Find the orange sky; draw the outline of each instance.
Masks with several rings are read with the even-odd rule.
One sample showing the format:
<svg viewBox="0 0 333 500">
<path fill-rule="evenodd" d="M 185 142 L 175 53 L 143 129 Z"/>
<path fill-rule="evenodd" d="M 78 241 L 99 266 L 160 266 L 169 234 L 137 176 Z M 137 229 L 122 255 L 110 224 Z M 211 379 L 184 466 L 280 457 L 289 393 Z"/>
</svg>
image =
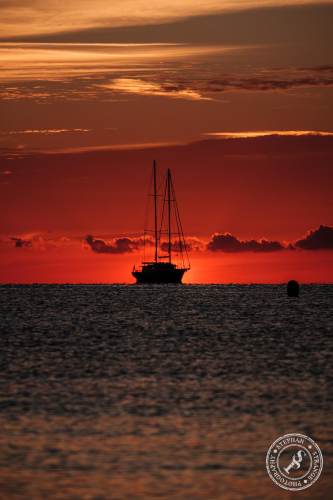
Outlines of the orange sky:
<svg viewBox="0 0 333 500">
<path fill-rule="evenodd" d="M 321 226 L 332 227 L 332 183 L 333 135 L 332 105 L 333 69 L 330 51 L 333 41 L 330 19 L 333 13 L 332 2 L 274 1 L 163 1 L 156 10 L 145 0 L 107 2 L 103 0 L 93 3 L 70 0 L 60 12 L 58 2 L 34 0 L 26 7 L 18 0 L 1 5 L 0 69 L 0 199 L 2 218 L 0 230 L 0 282 L 129 282 L 131 267 L 141 259 L 136 248 L 119 254 L 112 249 L 118 237 L 139 238 L 142 233 L 147 187 L 152 160 L 156 158 L 161 171 L 169 167 L 173 170 L 185 233 L 198 247 L 191 251 L 192 269 L 185 279 L 190 282 L 280 282 L 292 277 L 304 281 L 333 281 L 331 235 L 319 237 L 316 250 L 304 249 L 263 252 L 244 251 L 238 252 L 212 251 L 207 247 L 214 234 L 232 233 L 239 241 L 268 239 L 278 242 L 285 248 Z M 109 253 L 96 253 L 83 241 L 88 233 L 112 247 Z"/>
</svg>

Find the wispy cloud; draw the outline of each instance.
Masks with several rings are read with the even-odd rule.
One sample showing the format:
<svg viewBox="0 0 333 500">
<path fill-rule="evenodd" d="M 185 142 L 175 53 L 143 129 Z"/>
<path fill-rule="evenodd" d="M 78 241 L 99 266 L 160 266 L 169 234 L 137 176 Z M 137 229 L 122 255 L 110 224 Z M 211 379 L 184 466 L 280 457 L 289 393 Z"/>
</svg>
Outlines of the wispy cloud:
<svg viewBox="0 0 333 500">
<path fill-rule="evenodd" d="M 80 76 L 86 77 L 90 75 L 94 76 L 134 70 L 137 72 L 155 69 L 163 70 L 163 63 L 167 63 L 184 60 L 189 57 L 196 59 L 216 54 L 235 52 L 241 50 L 247 50 L 247 47 L 235 46 L 159 43 L 106 43 L 98 44 L 94 43 L 86 44 L 71 43 L 67 44 L 59 43 L 0 43 L 0 64 L 1 70 L 0 81 L 9 82 L 24 80 L 42 81 L 43 80 L 60 81 L 65 78 L 76 78 Z"/>
<path fill-rule="evenodd" d="M 143 95 L 161 96 L 179 99 L 192 100 L 210 100 L 210 97 L 205 97 L 198 92 L 189 88 L 181 88 L 179 85 L 175 86 L 170 82 L 158 83 L 135 78 L 118 78 L 107 84 L 102 85 L 102 87 L 118 93 L 125 93 Z"/>
<path fill-rule="evenodd" d="M 254 56 L 263 49 L 257 46 L 224 46 L 192 44 L 148 44 L 109 43 L 105 44 L 49 43 L 0 43 L 0 98 L 11 101 L 26 99 L 32 99 L 40 103 L 56 100 L 86 101 L 99 100 L 113 100 L 118 97 L 114 94 L 150 95 L 187 100 L 216 100 L 226 93 L 245 92 L 274 92 L 284 93 L 297 90 L 333 87 L 333 66 L 272 68 L 260 67 L 246 68 L 246 72 L 232 73 L 225 71 L 225 60 L 236 60 L 236 56 L 248 54 Z"/>
<path fill-rule="evenodd" d="M 127 143 L 119 144 L 112 144 L 96 145 L 84 146 L 62 147 L 54 149 L 51 148 L 39 149 L 38 152 L 44 154 L 78 154 L 87 152 L 102 151 L 122 151 L 141 150 L 182 145 L 184 142 L 160 141 L 154 142 Z M 35 151 L 29 150 L 28 149 L 24 152 L 29 155 Z"/>
<path fill-rule="evenodd" d="M 5 132 L 0 132 L 1 135 L 34 135 L 32 134 L 41 135 L 50 135 L 68 133 L 86 133 L 91 131 L 91 129 L 79 128 L 74 128 L 70 129 L 66 128 L 62 128 L 60 129 L 33 129 L 17 130 L 13 130 Z"/>
<path fill-rule="evenodd" d="M 261 7 L 306 4 L 316 3 L 316 0 L 263 0 L 259 2 L 255 0 L 207 0 L 203 2 L 199 0 L 188 0 L 184 2 L 177 0 L 159 0 L 158 7 L 149 0 L 96 0 L 92 2 L 88 0 L 69 0 L 62 2 L 55 0 L 32 0 L 28 2 L 23 0 L 2 0 L 1 5 L 1 32 L 3 37 L 12 37 L 16 35 L 30 35 L 61 32 L 108 26 L 114 27 L 118 26 L 141 25 L 168 21 L 197 15 L 218 13 L 228 11 Z M 329 0 L 321 0 L 324 3 Z"/>
<path fill-rule="evenodd" d="M 302 77 L 294 76 L 287 76 L 283 77 L 283 71 L 281 71 L 281 77 L 276 77 L 256 76 L 250 77 L 226 75 L 225 78 L 211 80 L 206 82 L 205 91 L 217 93 L 220 92 L 227 92 L 244 91 L 248 92 L 279 91 L 287 91 L 292 89 L 322 87 L 329 87 L 333 86 L 333 76 L 314 76 L 310 75 Z"/>
<path fill-rule="evenodd" d="M 202 135 L 213 137 L 229 139 L 232 138 L 236 139 L 247 138 L 252 138 L 270 136 L 288 136 L 292 137 L 305 136 L 326 136 L 330 137 L 333 136 L 333 132 L 329 131 L 305 130 L 266 130 L 264 131 L 254 131 L 232 132 L 207 132 Z"/>
<path fill-rule="evenodd" d="M 57 248 L 75 247 L 79 250 L 82 246 L 82 238 L 79 236 L 60 234 L 43 231 L 35 231 L 31 232 L 24 232 L 20 234 L 16 234 L 11 236 L 0 235 L 0 241 L 3 246 L 10 247 L 21 250 L 22 249 L 30 252 L 37 251 L 45 251 Z"/>
</svg>

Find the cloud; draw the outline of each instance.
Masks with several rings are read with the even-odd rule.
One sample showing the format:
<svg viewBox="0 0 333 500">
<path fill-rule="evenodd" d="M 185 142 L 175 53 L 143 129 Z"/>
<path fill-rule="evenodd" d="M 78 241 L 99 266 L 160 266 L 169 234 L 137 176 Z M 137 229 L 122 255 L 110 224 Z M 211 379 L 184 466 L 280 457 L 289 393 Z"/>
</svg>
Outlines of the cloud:
<svg viewBox="0 0 333 500">
<path fill-rule="evenodd" d="M 114 93 L 140 95 L 148 95 L 195 101 L 220 99 L 227 92 L 286 92 L 296 89 L 327 87 L 333 86 L 333 71 L 331 65 L 308 67 L 299 67 L 289 66 L 272 68 L 268 60 L 263 66 L 249 65 L 244 72 L 230 72 L 230 61 L 246 55 L 252 61 L 263 48 L 255 44 L 225 44 L 216 45 L 188 43 L 34 43 L 0 43 L 0 58 L 2 69 L 0 76 L 0 99 L 11 101 L 32 99 L 40 103 L 69 100 L 78 101 L 111 100 Z M 84 129 L 44 129 L 44 134 L 89 131 Z"/>
<path fill-rule="evenodd" d="M 228 139 L 241 139 L 262 137 L 271 136 L 287 136 L 293 137 L 310 136 L 333 137 L 333 132 L 325 131 L 314 130 L 310 131 L 298 130 L 274 130 L 276 131 L 269 130 L 264 131 L 255 131 L 233 132 L 211 132 L 205 133 L 202 135 L 213 137 L 218 137 Z"/>
<path fill-rule="evenodd" d="M 317 230 L 309 231 L 305 238 L 299 240 L 294 243 L 295 247 L 306 250 L 333 250 L 333 227 L 321 225 Z"/>
<path fill-rule="evenodd" d="M 161 96 L 180 99 L 191 100 L 210 100 L 210 98 L 202 96 L 199 92 L 178 84 L 176 85 L 171 82 L 158 83 L 136 78 L 118 78 L 107 84 L 102 85 L 103 88 L 115 91 L 116 92 L 133 94 L 144 95 Z"/>
<path fill-rule="evenodd" d="M 318 0 L 263 0 L 259 2 L 255 0 L 207 0 L 203 2 L 199 0 L 187 0 L 183 2 L 176 0 L 159 0 L 158 7 L 149 0 L 96 0 L 92 2 L 88 0 L 69 0 L 62 2 L 55 0 L 30 0 L 29 2 L 21 0 L 1 0 L 1 28 L 2 36 L 10 38 L 15 36 L 57 33 L 100 27 L 138 26 L 148 24 L 161 23 L 193 16 L 240 10 L 260 7 L 312 4 Z"/>
<path fill-rule="evenodd" d="M 209 80 L 205 83 L 205 88 L 200 90 L 216 93 L 221 92 L 227 92 L 244 91 L 248 92 L 279 91 L 287 91 L 292 89 L 303 88 L 325 87 L 329 87 L 333 86 L 333 76 L 316 76 L 308 75 L 303 77 L 291 76 L 288 78 L 287 74 L 285 78 L 253 76 L 249 77 L 226 75 L 224 78 Z M 282 69 L 280 74 L 283 74 Z"/>
<path fill-rule="evenodd" d="M 326 71 L 321 72 L 314 68 L 305 69 L 295 68 L 279 68 L 278 70 L 266 69 L 260 69 L 254 70 L 252 75 L 236 74 L 226 74 L 218 78 L 193 81 L 192 86 L 195 90 L 207 93 L 232 92 L 242 91 L 247 92 L 281 92 L 294 89 L 324 87 L 333 87 L 333 72 L 327 67 Z"/>
<path fill-rule="evenodd" d="M 30 240 L 20 238 L 16 237 L 12 237 L 11 239 L 14 243 L 15 248 L 23 248 L 32 247 L 32 241 Z"/>
<path fill-rule="evenodd" d="M 43 154 L 57 155 L 68 154 L 76 154 L 93 152 L 100 151 L 123 151 L 144 150 L 158 148 L 163 148 L 184 145 L 180 140 L 180 142 L 172 141 L 166 142 L 154 142 L 146 143 L 148 142 L 136 143 L 111 144 L 84 146 L 65 147 L 59 148 L 54 149 L 50 148 L 39 149 L 38 151 Z M 0 157 L 1 155 L 1 149 L 0 151 Z"/>
<path fill-rule="evenodd" d="M 205 243 L 201 240 L 198 238 L 194 237 L 190 237 L 185 239 L 185 245 L 186 249 L 188 252 L 197 251 L 201 251 L 205 249 Z M 180 248 L 179 241 L 173 241 L 171 245 L 171 248 L 173 252 L 179 252 Z M 162 250 L 163 251 L 167 252 L 168 250 L 168 242 L 164 241 L 166 242 L 162 242 L 160 246 Z M 184 250 L 184 248 L 181 249 Z"/>
<path fill-rule="evenodd" d="M 85 241 L 93 252 L 99 253 L 120 254 L 126 253 L 130 253 L 138 249 L 143 246 L 143 238 L 134 239 L 126 237 L 118 238 L 114 239 L 111 243 L 105 241 L 101 239 L 96 239 L 91 235 L 86 235 Z"/>
<path fill-rule="evenodd" d="M 310 71 L 322 73 L 333 73 L 333 65 L 319 65 L 321 66 L 305 67 L 297 68 L 301 71 Z"/>
<path fill-rule="evenodd" d="M 253 48 L 241 46 L 225 46 L 171 43 L 17 43 L 0 43 L 1 81 L 0 95 L 2 99 L 9 100 L 29 99 L 33 98 L 40 102 L 61 98 L 73 100 L 93 100 L 113 89 L 123 92 L 139 93 L 161 95 L 168 94 L 189 99 L 198 99 L 197 93 L 178 81 L 177 87 L 173 89 L 173 81 L 165 81 L 164 76 L 165 70 L 174 70 L 180 65 L 187 67 L 189 58 L 193 61 L 214 55 L 218 56 L 224 53 L 234 53 Z M 146 81 L 140 78 L 147 70 L 153 79 Z"/>
<path fill-rule="evenodd" d="M 211 252 L 240 253 L 244 252 L 265 253 L 276 252 L 284 250 L 297 251 L 333 250 L 333 227 L 321 225 L 317 229 L 309 231 L 305 237 L 294 242 L 286 243 L 264 239 L 243 240 L 229 233 L 216 233 L 211 236 L 208 242 L 204 239 L 193 236 L 185 238 L 186 250 L 190 252 Z M 13 244 L 16 249 L 30 248 L 38 251 L 42 251 L 73 246 L 79 251 L 82 246 L 82 238 L 78 236 L 68 236 L 46 233 L 39 233 L 26 233 L 19 236 L 14 236 L 1 240 L 6 245 Z M 109 239 L 96 238 L 88 234 L 84 239 L 85 244 L 95 253 L 104 254 L 123 254 L 137 252 L 144 246 L 144 236 L 131 236 L 113 237 Z M 160 248 L 162 252 L 168 252 L 168 245 L 167 241 L 161 241 Z M 172 241 L 172 252 L 179 252 L 179 245 L 178 241 Z M 146 236 L 145 245 L 153 247 L 153 240 L 150 236 Z"/>
<path fill-rule="evenodd" d="M 265 239 L 257 240 L 246 240 L 244 241 L 229 233 L 215 233 L 211 238 L 207 245 L 207 249 L 210 251 L 217 252 L 219 251 L 228 253 L 251 252 L 256 252 L 256 253 L 280 251 L 285 249 L 292 250 L 298 249 L 307 250 L 333 250 L 333 227 L 321 225 L 318 229 L 309 231 L 305 238 L 296 241 L 285 246 L 280 241 L 270 241 Z"/>
<path fill-rule="evenodd" d="M 166 80 L 160 74 L 156 81 L 148 81 L 142 78 L 117 78 L 106 84 L 101 85 L 103 88 L 122 93 L 129 93 L 141 95 L 153 95 L 192 100 L 212 100 L 214 95 L 219 93 L 243 91 L 248 92 L 268 92 L 285 91 L 302 88 L 327 87 L 333 86 L 333 75 L 331 71 L 327 69 L 323 75 L 313 74 L 319 70 L 310 70 L 310 74 L 303 76 L 298 75 L 305 70 L 296 69 L 292 70 L 284 68 L 269 72 L 265 70 L 265 76 L 262 76 L 260 70 L 252 76 L 225 74 L 222 78 L 210 79 L 209 76 L 198 78 L 194 75 L 189 74 L 187 80 L 184 79 L 184 75 L 181 71 L 175 72 L 173 79 Z"/>
<path fill-rule="evenodd" d="M 113 238 L 110 242 L 103 239 L 96 239 L 91 234 L 85 237 L 85 241 L 92 250 L 97 253 L 101 253 L 118 254 L 135 252 L 144 246 L 144 240 L 143 236 L 139 237 L 129 237 Z M 205 249 L 205 243 L 197 237 L 190 237 L 185 239 L 186 251 L 200 251 Z M 172 241 L 172 252 L 180 252 L 178 241 Z M 168 242 L 164 241 L 159 245 L 163 253 L 168 251 Z M 152 237 L 146 236 L 145 243 L 148 247 L 153 245 Z"/>
<path fill-rule="evenodd" d="M 79 247 L 79 239 L 74 237 L 70 237 L 62 235 L 38 232 L 32 232 L 19 235 L 21 236 L 10 237 L 7 239 L 3 240 L 6 245 L 8 242 L 14 242 L 14 247 L 18 249 L 26 248 L 30 248 L 34 250 L 41 251 L 49 250 L 55 248 L 59 248 L 74 244 L 75 246 Z"/>
<path fill-rule="evenodd" d="M 219 251 L 228 253 L 251 252 L 273 252 L 282 250 L 285 248 L 280 242 L 276 241 L 270 241 L 263 239 L 258 241 L 256 240 L 251 240 L 243 241 L 234 236 L 229 233 L 215 233 L 207 245 L 207 250 L 215 252 Z"/>
<path fill-rule="evenodd" d="M 13 130 L 6 132 L 1 132 L 1 135 L 30 135 L 34 134 L 41 135 L 50 135 L 66 133 L 84 133 L 92 131 L 90 130 L 92 129 L 78 128 L 69 129 L 65 128 L 61 128 L 63 129 L 33 129 L 17 130 Z"/>
</svg>

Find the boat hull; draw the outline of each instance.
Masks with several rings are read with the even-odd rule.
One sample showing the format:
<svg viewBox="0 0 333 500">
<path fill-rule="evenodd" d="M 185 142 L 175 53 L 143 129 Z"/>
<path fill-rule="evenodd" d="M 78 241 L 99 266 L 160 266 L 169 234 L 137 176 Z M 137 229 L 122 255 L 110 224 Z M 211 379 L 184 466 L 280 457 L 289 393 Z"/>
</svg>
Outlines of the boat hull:
<svg viewBox="0 0 333 500">
<path fill-rule="evenodd" d="M 184 274 L 187 269 L 176 268 L 178 269 L 162 269 L 156 270 L 156 269 L 137 271 L 133 271 L 132 274 L 136 279 L 137 283 L 142 284 L 162 284 L 173 283 L 178 284 L 182 283 L 182 279 Z"/>
</svg>

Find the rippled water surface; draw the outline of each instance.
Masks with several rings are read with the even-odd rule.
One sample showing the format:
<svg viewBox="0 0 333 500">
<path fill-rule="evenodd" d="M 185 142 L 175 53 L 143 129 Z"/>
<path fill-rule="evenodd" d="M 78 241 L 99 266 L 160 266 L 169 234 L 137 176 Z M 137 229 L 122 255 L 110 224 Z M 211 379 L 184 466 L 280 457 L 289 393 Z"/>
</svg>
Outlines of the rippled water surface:
<svg viewBox="0 0 333 500">
<path fill-rule="evenodd" d="M 147 498 L 200 499 L 281 499 L 294 497 L 332 499 L 333 445 L 332 412 L 332 322 L 333 286 L 302 286 L 300 298 L 287 298 L 285 286 L 185 286 L 84 286 L 0 286 L 1 303 L 0 496 L 5 499 L 143 499 Z M 317 483 L 304 492 L 288 493 L 272 483 L 266 472 L 265 458 L 268 447 L 277 437 L 289 432 L 300 432 L 314 438 L 324 454 L 324 471 Z"/>
</svg>

